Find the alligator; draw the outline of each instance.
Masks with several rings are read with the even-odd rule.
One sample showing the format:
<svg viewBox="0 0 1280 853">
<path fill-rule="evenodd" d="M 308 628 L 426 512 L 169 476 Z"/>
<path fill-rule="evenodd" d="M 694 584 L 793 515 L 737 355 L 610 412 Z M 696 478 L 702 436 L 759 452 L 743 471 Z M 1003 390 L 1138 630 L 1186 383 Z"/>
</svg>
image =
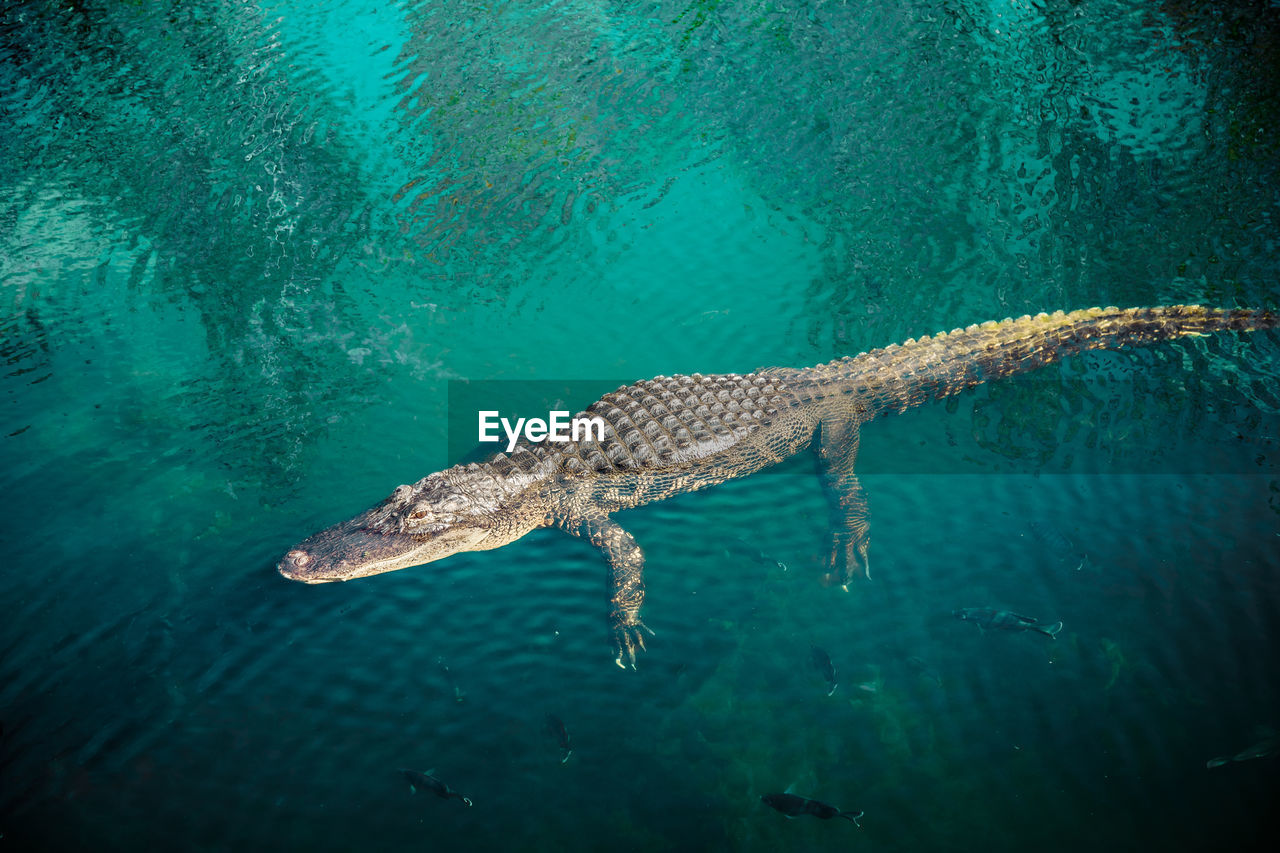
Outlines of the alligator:
<svg viewBox="0 0 1280 853">
<path fill-rule="evenodd" d="M 458 465 L 397 488 L 387 499 L 356 517 L 314 535 L 287 552 L 277 568 L 284 577 L 308 583 L 344 581 L 432 562 L 459 552 L 491 550 L 513 542 L 535 529 L 554 526 L 589 541 L 603 553 L 611 568 L 611 628 L 616 664 L 632 668 L 650 630 L 642 621 L 644 555 L 635 540 L 610 514 L 746 476 L 790 457 L 815 442 L 833 509 L 827 577 L 846 587 L 856 575 L 870 576 L 867 500 L 854 472 L 860 426 L 876 416 L 891 414 L 996 379 L 1028 371 L 1082 351 L 1118 348 L 1213 332 L 1270 329 L 1280 325 L 1280 314 L 1271 311 L 1175 305 L 1134 309 L 1096 308 L 986 322 L 801 369 L 769 368 L 746 374 L 660 376 L 616 389 L 590 406 L 580 417 L 600 416 L 607 423 L 604 438 L 558 443 L 519 442 L 510 453 L 499 453 L 485 462 Z"/>
</svg>

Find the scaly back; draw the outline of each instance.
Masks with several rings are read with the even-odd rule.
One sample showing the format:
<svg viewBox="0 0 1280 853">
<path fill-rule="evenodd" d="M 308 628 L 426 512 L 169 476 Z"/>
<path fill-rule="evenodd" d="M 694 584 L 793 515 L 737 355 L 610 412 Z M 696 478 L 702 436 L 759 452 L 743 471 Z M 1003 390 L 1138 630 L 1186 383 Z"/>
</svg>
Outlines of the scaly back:
<svg viewBox="0 0 1280 853">
<path fill-rule="evenodd" d="M 1280 321 L 1273 312 L 1176 305 L 1150 308 L 1096 308 L 994 321 L 908 341 L 809 368 L 768 368 L 749 374 L 659 376 L 610 391 L 578 416 L 600 416 L 606 423 L 605 440 L 533 445 L 522 439 L 510 455 L 499 454 L 486 463 L 497 475 L 623 475 L 631 473 L 673 474 L 692 467 L 719 467 L 718 455 L 733 447 L 738 458 L 724 477 L 706 475 L 704 484 L 747 473 L 784 458 L 809 439 L 818 419 L 831 409 L 865 420 L 878 414 L 899 412 L 930 399 L 947 396 L 984 382 L 1025 372 L 1089 349 L 1116 349 L 1180 337 L 1229 330 L 1244 331 L 1276 327 Z"/>
</svg>

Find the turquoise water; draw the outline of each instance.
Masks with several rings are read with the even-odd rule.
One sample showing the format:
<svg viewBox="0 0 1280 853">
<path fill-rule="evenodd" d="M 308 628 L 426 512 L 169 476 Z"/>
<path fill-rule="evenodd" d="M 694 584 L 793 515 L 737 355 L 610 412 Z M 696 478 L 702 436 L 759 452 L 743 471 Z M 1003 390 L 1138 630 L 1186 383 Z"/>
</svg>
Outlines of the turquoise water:
<svg viewBox="0 0 1280 853">
<path fill-rule="evenodd" d="M 0 11 L 0 339 L 4 357 L 0 463 L 5 569 L 0 576 L 0 842 L 12 849 L 310 849 L 803 850 L 1248 849 L 1276 836 L 1274 758 L 1205 766 L 1280 729 L 1277 641 L 1280 636 L 1280 339 L 1273 333 L 1193 340 L 1129 354 L 1095 354 L 866 426 L 859 461 L 871 502 L 873 579 L 844 591 L 822 587 L 826 510 L 813 460 L 619 515 L 648 555 L 646 621 L 658 633 L 634 674 L 614 667 L 608 643 L 606 567 L 588 545 L 546 530 L 505 548 L 345 584 L 308 587 L 280 579 L 274 564 L 292 544 L 450 462 L 449 388 L 491 382 L 591 383 L 813 363 L 959 325 L 1054 308 L 1182 302 L 1276 307 L 1280 294 L 1277 14 L 1274 7 L 1090 2 L 501 3 L 26 3 Z M 951 618 L 953 608 L 990 605 L 1065 624 L 1059 636 L 986 632 Z M 758 798 L 787 789 L 865 813 L 862 824 L 785 819 Z M 410 794 L 399 767 L 434 771 L 476 804 Z M 827 649 L 839 675 L 834 696 L 810 662 L 810 645 Z M 567 763 L 543 725 L 548 712 L 564 720 L 575 750 Z"/>
</svg>

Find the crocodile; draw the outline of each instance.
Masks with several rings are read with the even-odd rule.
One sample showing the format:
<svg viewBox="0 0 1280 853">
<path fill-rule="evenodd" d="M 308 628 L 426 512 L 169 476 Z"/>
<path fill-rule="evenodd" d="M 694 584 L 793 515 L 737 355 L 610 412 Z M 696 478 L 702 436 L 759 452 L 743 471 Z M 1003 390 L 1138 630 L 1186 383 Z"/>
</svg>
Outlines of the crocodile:
<svg viewBox="0 0 1280 853">
<path fill-rule="evenodd" d="M 396 488 L 386 500 L 354 518 L 313 535 L 286 553 L 277 568 L 284 577 L 308 583 L 343 581 L 429 563 L 459 552 L 490 550 L 509 544 L 535 529 L 553 526 L 587 540 L 603 553 L 611 569 L 611 625 L 616 664 L 633 667 L 650 629 L 639 618 L 644 598 L 644 554 L 634 538 L 609 516 L 616 512 L 747 476 L 815 444 L 833 509 L 827 578 L 846 587 L 856 575 L 870 576 L 867 499 L 854 472 L 861 424 L 988 381 L 1028 371 L 1088 349 L 1115 349 L 1219 331 L 1249 331 L 1277 327 L 1280 314 L 1264 310 L 1176 305 L 1130 309 L 1096 308 L 985 322 L 805 368 L 768 368 L 745 374 L 657 376 L 607 393 L 578 417 L 600 416 L 606 422 L 605 436 L 560 443 L 532 443 L 523 438 L 510 453 L 499 453 L 485 462 L 458 465 Z"/>
</svg>

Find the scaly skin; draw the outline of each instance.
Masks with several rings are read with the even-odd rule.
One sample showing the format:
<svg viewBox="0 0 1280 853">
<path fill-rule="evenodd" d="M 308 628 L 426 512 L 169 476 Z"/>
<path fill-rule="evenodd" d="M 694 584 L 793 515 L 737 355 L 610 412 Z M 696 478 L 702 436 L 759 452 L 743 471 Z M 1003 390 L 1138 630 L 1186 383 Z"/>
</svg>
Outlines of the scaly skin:
<svg viewBox="0 0 1280 853">
<path fill-rule="evenodd" d="M 644 554 L 631 536 L 609 514 L 755 473 L 804 449 L 819 434 L 819 452 L 834 501 L 830 577 L 846 585 L 856 573 L 869 574 L 866 500 L 853 472 L 860 425 L 877 415 L 897 412 L 984 382 L 1024 372 L 1085 350 L 1112 349 L 1216 331 L 1274 328 L 1279 320 L 1273 312 L 1170 306 L 1132 309 L 1098 308 L 974 325 L 805 369 L 771 368 L 748 374 L 658 377 L 609 392 L 582 414 L 603 417 L 607 426 L 604 441 L 531 444 L 522 439 L 510 454 L 498 454 L 485 463 L 456 466 L 397 489 L 388 499 L 354 519 L 321 532 L 289 551 L 277 568 L 285 577 L 309 583 L 342 581 L 430 562 L 454 553 L 499 548 L 537 528 L 555 526 L 588 540 L 606 556 L 612 570 L 612 623 L 617 664 L 634 664 L 637 649 L 643 649 Z"/>
</svg>

